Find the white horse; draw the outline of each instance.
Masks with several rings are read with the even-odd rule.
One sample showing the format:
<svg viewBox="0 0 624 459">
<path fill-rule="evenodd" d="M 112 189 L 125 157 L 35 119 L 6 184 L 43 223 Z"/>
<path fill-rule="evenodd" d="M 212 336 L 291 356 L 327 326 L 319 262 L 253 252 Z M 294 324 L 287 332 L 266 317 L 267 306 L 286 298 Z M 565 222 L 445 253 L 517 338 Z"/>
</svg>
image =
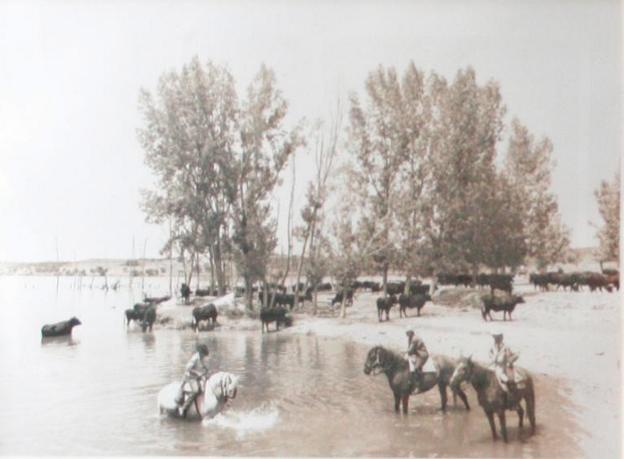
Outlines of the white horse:
<svg viewBox="0 0 624 459">
<path fill-rule="evenodd" d="M 190 419 L 197 419 L 212 418 L 222 411 L 228 401 L 236 397 L 239 377 L 227 372 L 219 372 L 214 374 L 205 382 L 203 393 L 198 394 L 194 402 L 189 407 L 186 413 L 186 417 Z M 160 414 L 166 414 L 176 417 L 180 417 L 178 411 L 178 405 L 176 401 L 182 381 L 170 383 L 161 389 L 158 395 L 158 407 Z"/>
</svg>

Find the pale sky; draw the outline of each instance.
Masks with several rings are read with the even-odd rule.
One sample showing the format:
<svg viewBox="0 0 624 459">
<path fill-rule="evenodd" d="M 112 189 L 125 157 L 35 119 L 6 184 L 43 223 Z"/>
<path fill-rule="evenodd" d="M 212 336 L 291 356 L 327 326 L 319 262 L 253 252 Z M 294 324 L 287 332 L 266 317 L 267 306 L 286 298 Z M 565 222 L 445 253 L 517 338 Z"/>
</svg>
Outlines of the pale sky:
<svg viewBox="0 0 624 459">
<path fill-rule="evenodd" d="M 133 237 L 140 256 L 147 238 L 147 256 L 156 256 L 167 234 L 164 228 L 146 224 L 139 208 L 139 189 L 153 183 L 135 134 L 141 122 L 137 106 L 139 88 L 154 89 L 160 73 L 188 62 L 193 56 L 227 65 L 241 87 L 245 87 L 263 62 L 275 70 L 279 86 L 290 104 L 289 123 L 327 116 L 338 96 L 346 102 L 349 91 L 362 91 L 366 74 L 380 64 L 396 66 L 401 74 L 411 59 L 423 71 L 434 70 L 450 79 L 460 67 L 473 66 L 480 81 L 498 80 L 508 112 L 507 121 L 516 115 L 536 136 L 547 135 L 553 142 L 557 166 L 552 180 L 564 221 L 571 229 L 573 246 L 596 246 L 595 231 L 588 222 L 600 222 L 593 193 L 602 179 L 611 179 L 619 165 L 622 120 L 621 7 L 617 1 L 538 1 L 326 2 L 92 1 L 0 2 L 0 261 L 56 260 L 56 237 L 61 259 L 131 257 Z M 303 151 L 297 159 L 297 208 L 301 206 L 311 166 Z M 288 179 L 278 194 L 285 209 L 288 193 Z M 285 233 L 285 214 L 282 210 L 280 235 Z"/>
</svg>

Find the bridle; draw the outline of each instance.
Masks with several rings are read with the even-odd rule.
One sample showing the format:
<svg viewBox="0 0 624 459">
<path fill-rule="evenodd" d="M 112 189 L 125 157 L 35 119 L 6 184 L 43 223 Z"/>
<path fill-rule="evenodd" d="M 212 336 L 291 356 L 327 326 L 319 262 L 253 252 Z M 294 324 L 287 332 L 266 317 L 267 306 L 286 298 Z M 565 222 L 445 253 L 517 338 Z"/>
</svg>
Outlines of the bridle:
<svg viewBox="0 0 624 459">
<path fill-rule="evenodd" d="M 375 362 L 371 365 L 369 367 L 371 370 L 371 374 L 374 376 L 378 375 L 384 372 L 385 371 L 385 367 L 381 362 L 379 354 L 380 353 L 380 349 L 376 349 L 375 354 L 375 358 L 376 356 Z"/>
<path fill-rule="evenodd" d="M 221 388 L 221 392 L 225 403 L 226 402 L 228 401 L 229 395 L 228 397 L 229 388 L 232 384 L 232 379 L 231 375 L 228 374 L 223 377 L 220 384 Z"/>
<path fill-rule="evenodd" d="M 458 374 L 456 379 L 455 384 L 460 384 L 465 381 L 469 381 L 471 377 L 473 369 L 471 363 L 467 362 L 462 362 L 455 370 L 453 374 L 454 377 L 457 373 L 457 371 L 462 365 L 463 367 L 463 373 L 460 378 Z M 451 377 L 451 381 L 456 378 Z"/>
</svg>

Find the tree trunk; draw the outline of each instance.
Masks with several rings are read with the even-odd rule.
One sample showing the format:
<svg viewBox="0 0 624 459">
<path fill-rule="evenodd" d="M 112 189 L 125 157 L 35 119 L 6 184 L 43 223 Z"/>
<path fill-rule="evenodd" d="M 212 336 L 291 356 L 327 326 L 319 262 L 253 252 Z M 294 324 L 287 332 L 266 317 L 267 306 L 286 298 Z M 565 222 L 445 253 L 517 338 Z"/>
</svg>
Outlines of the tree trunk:
<svg viewBox="0 0 624 459">
<path fill-rule="evenodd" d="M 306 248 L 309 237 L 309 229 L 305 237 L 298 265 L 297 272 L 295 287 L 295 298 L 298 299 L 299 293 L 299 286 L 304 260 Z M 297 304 L 298 306 L 298 301 Z"/>
<path fill-rule="evenodd" d="M 342 319 L 346 318 L 346 303 L 347 291 L 346 287 L 343 287 L 342 291 L 343 295 L 342 298 L 341 307 L 340 318 L 342 318 Z"/>
<path fill-rule="evenodd" d="M 211 249 L 209 258 L 210 266 L 210 286 L 211 290 L 214 290 L 216 285 L 215 278 L 215 267 L 213 255 L 213 251 Z"/>
<path fill-rule="evenodd" d="M 410 290 L 411 286 L 411 275 L 408 274 L 407 278 L 406 276 L 406 281 L 403 294 L 404 293 L 405 295 L 409 295 Z"/>
<path fill-rule="evenodd" d="M 313 315 L 316 316 L 317 314 L 317 307 L 318 301 L 317 290 L 317 286 L 314 286 L 313 289 Z"/>
<path fill-rule="evenodd" d="M 197 276 L 196 281 L 196 290 L 200 288 L 200 269 L 199 254 L 197 254 L 195 260 L 195 267 Z"/>
<path fill-rule="evenodd" d="M 383 292 L 384 299 L 386 296 L 387 298 L 387 286 L 388 272 L 388 268 L 389 270 L 387 263 L 384 263 L 384 265 L 382 271 Z"/>
<path fill-rule="evenodd" d="M 252 288 L 253 286 L 251 280 L 248 276 L 244 276 L 245 290 L 245 299 L 246 307 L 249 311 L 253 310 L 253 293 Z"/>
<path fill-rule="evenodd" d="M 473 262 L 472 268 L 472 272 L 471 287 L 474 288 L 476 287 L 478 274 L 478 264 L 474 263 Z"/>
</svg>

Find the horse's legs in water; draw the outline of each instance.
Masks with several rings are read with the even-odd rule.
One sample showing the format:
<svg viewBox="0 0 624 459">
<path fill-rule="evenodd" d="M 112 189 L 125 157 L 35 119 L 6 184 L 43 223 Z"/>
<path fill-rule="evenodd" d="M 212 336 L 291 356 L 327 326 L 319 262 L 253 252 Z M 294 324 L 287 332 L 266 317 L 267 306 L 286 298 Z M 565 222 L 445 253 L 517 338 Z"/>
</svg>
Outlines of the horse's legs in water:
<svg viewBox="0 0 624 459">
<path fill-rule="evenodd" d="M 487 411 L 486 410 L 486 415 L 488 419 L 490 426 L 492 434 L 494 440 L 497 440 L 498 436 L 496 430 L 495 425 L 493 412 Z"/>
<path fill-rule="evenodd" d="M 397 393 L 396 393 L 394 393 L 395 403 L 395 412 L 399 413 L 400 397 Z"/>
<path fill-rule="evenodd" d="M 507 442 L 508 440 L 506 425 L 505 411 L 503 407 L 498 413 L 498 416 L 501 428 L 501 433 L 504 441 Z"/>
<path fill-rule="evenodd" d="M 453 392 L 454 394 L 459 395 L 460 398 L 464 404 L 466 409 L 470 411 L 470 407 L 468 402 L 467 397 L 463 390 L 459 387 L 458 387 L 456 391 Z"/>
<path fill-rule="evenodd" d="M 534 395 L 533 388 L 534 387 L 530 386 L 525 398 L 527 413 L 528 418 L 531 425 L 531 435 L 535 434 L 535 423 L 536 425 L 535 416 L 535 400 Z"/>
<path fill-rule="evenodd" d="M 402 402 L 403 414 L 408 414 L 408 409 L 409 393 L 408 395 L 404 395 L 402 398 Z"/>
<path fill-rule="evenodd" d="M 516 410 L 518 414 L 519 420 L 519 425 L 518 423 L 519 429 L 520 430 L 522 430 L 523 426 L 524 411 L 520 403 L 520 401 L 518 401 L 517 408 Z"/>
<path fill-rule="evenodd" d="M 445 384 L 439 381 L 438 386 L 439 390 L 441 399 L 441 410 L 445 412 L 446 411 L 447 401 L 447 389 Z"/>
</svg>

